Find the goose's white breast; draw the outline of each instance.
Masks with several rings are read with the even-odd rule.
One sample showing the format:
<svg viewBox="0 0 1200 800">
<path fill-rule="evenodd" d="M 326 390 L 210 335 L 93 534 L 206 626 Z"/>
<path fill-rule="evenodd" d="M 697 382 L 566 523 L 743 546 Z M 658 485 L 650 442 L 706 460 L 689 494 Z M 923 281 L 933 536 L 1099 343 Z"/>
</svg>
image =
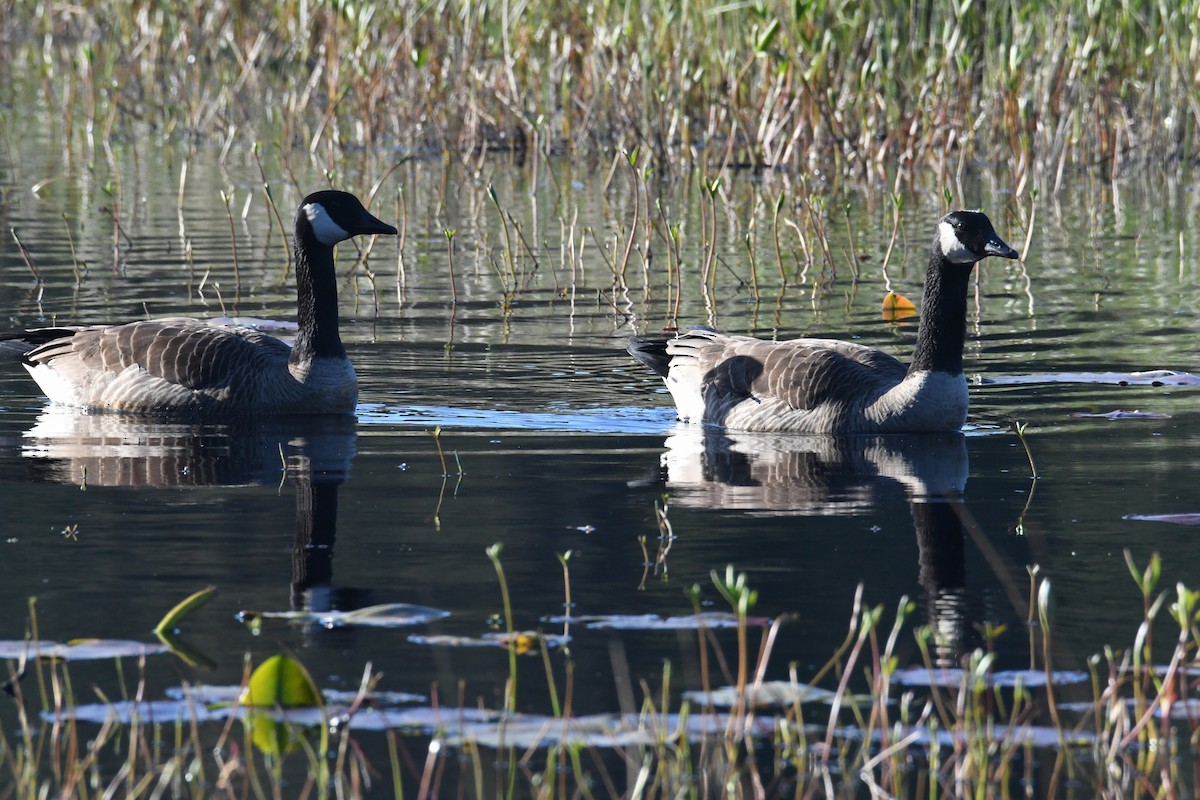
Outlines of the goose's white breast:
<svg viewBox="0 0 1200 800">
<path fill-rule="evenodd" d="M 866 409 L 865 417 L 883 431 L 936 431 L 957 430 L 965 422 L 969 404 L 967 384 L 964 374 L 953 375 L 938 371 L 919 371 L 907 377 Z"/>
</svg>

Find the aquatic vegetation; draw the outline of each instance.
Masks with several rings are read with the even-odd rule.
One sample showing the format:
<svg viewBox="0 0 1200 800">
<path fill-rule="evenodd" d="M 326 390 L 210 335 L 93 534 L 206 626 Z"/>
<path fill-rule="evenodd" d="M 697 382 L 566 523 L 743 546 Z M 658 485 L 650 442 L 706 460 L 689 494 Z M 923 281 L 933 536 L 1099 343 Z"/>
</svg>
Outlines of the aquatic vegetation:
<svg viewBox="0 0 1200 800">
<path fill-rule="evenodd" d="M 1071 783 L 1114 792 L 1134 780 L 1151 793 L 1167 785 L 1184 794 L 1192 777 L 1179 753 L 1193 746 L 1198 732 L 1191 676 L 1200 644 L 1196 623 L 1200 594 L 1178 585 L 1173 596 L 1157 588 L 1162 566 L 1157 556 L 1140 568 L 1127 553 L 1129 569 L 1145 601 L 1142 623 L 1129 649 L 1094 655 L 1083 670 L 1056 669 L 1049 657 L 1054 630 L 1050 582 L 1031 570 L 1031 666 L 1026 669 L 1000 669 L 991 647 L 1004 630 L 989 631 L 987 648 L 971 653 L 958 668 L 938 666 L 932 656 L 933 630 L 909 625 L 913 605 L 902 597 L 889 628 L 885 608 L 867 604 L 859 586 L 845 640 L 809 681 L 793 663 L 786 679 L 767 679 L 774 642 L 787 620 L 772 619 L 754 645 L 744 623 L 757 598 L 745 575 L 730 568 L 711 577 L 737 623 L 735 681 L 717 688 L 703 671 L 701 688 L 674 695 L 671 664 L 664 666 L 658 691 L 643 682 L 641 708 L 617 713 L 573 714 L 570 699 L 576 688 L 567 638 L 527 634 L 524 647 L 506 632 L 487 641 L 512 653 L 542 651 L 547 685 L 520 684 L 521 693 L 551 691 L 553 714 L 519 712 L 515 666 L 496 710 L 462 698 L 457 706 L 383 688 L 384 678 L 367 663 L 357 692 L 322 691 L 297 659 L 276 654 L 247 672 L 242 686 L 185 685 L 169 689 L 162 700 L 137 695 L 86 703 L 76 696 L 69 657 L 25 661 L 21 652 L 6 647 L 11 679 L 6 687 L 18 711 L 16 737 L 0 727 L 0 773 L 24 795 L 86 796 L 84 786 L 119 793 L 156 789 L 170 796 L 250 796 L 300 779 L 317 795 L 360 797 L 421 785 L 430 791 L 455 780 L 466 796 L 484 796 L 482 759 L 499 759 L 490 779 L 504 782 L 503 796 L 527 796 L 555 786 L 552 795 L 673 797 L 687 786 L 723 787 L 824 796 L 856 780 L 865 788 L 903 796 L 914 785 L 988 796 L 1031 782 L 1047 793 Z M 1153 657 L 1150 631 L 1159 627 L 1179 629 L 1166 663 Z M 725 646 L 712 636 L 700 636 L 701 663 L 726 664 Z M 917 646 L 919 663 L 901 668 L 897 649 L 908 635 Z M 139 687 L 164 662 L 141 659 L 138 669 Z M 31 671 L 40 686 L 54 688 L 39 700 L 25 695 Z M 390 768 L 371 764 L 382 731 Z M 112 646 L 104 656 L 118 663 L 135 651 Z M 641 766 L 622 780 L 613 768 L 631 760 Z M 719 618 L 706 611 L 694 624 L 707 631 Z M 425 763 L 413 758 L 406 741 L 426 750 Z M 503 587 L 499 548 L 488 548 Z M 428 637 L 430 644 L 463 645 L 452 637 Z M 240 721 L 247 739 L 240 743 L 232 728 Z"/>
<path fill-rule="evenodd" d="M 565 636 L 545 635 L 535 631 L 517 631 L 512 634 L 504 633 L 488 633 L 478 637 L 447 635 L 429 635 L 413 634 L 408 637 L 408 641 L 420 645 L 456 648 L 485 647 L 497 647 L 507 649 L 511 647 L 520 655 L 536 652 L 536 648 L 543 646 L 553 648 L 566 646 L 570 642 L 570 638 Z"/>
<path fill-rule="evenodd" d="M 86 660 L 103 660 L 127 657 L 137 658 L 168 653 L 168 646 L 134 640 L 78 639 L 63 643 L 45 640 L 0 640 L 0 658 L 11 660 L 42 659 L 79 661 Z"/>
<path fill-rule="evenodd" d="M 275 655 L 258 665 L 250 676 L 244 693 L 239 699 L 242 704 L 252 708 L 296 708 L 321 707 L 320 693 L 309 673 L 299 661 L 289 656 Z"/>
<path fill-rule="evenodd" d="M 261 632 L 263 620 L 281 620 L 316 624 L 329 629 L 360 626 L 390 628 L 408 627 L 442 619 L 449 616 L 449 612 L 439 609 L 403 603 L 388 603 L 345 611 L 335 610 L 317 610 L 263 611 L 243 610 L 238 612 L 238 619 L 251 627 L 255 633 Z"/>
<path fill-rule="evenodd" d="M 710 611 L 677 616 L 663 617 L 657 614 L 631 615 L 583 615 L 568 617 L 547 617 L 544 622 L 569 622 L 583 625 L 592 629 L 635 631 L 697 630 L 704 629 L 734 629 L 744 622 L 750 626 L 765 627 L 771 620 L 759 617 L 748 618 L 743 620 L 736 615 L 726 612 L 714 612 Z"/>
<path fill-rule="evenodd" d="M 209 602 L 216 596 L 217 590 L 215 586 L 209 586 L 188 596 L 165 614 L 154 630 L 155 634 L 161 636 L 170 632 L 181 623 L 184 618 Z"/>
<path fill-rule="evenodd" d="M 889 0 L 679 6 L 660 0 L 639 7 L 635 25 L 625 4 L 525 3 L 515 10 L 499 2 L 407 4 L 386 0 L 315 5 L 294 0 L 263 6 L 212 0 L 188 8 L 91 0 L 65 7 L 27 0 L 6 0 L 0 4 L 8 33 L 0 39 L 0 56 L 6 64 L 35 63 L 31 77 L 46 111 L 63 122 L 65 137 L 121 137 L 132 123 L 146 125 L 168 137 L 213 139 L 224 149 L 272 140 L 280 150 L 328 162 L 351 148 L 396 148 L 411 154 L 454 153 L 473 166 L 498 149 L 535 165 L 545 154 L 610 157 L 613 152 L 653 152 L 656 169 L 750 167 L 882 176 L 899 163 L 898 183 L 931 166 L 944 183 L 974 161 L 1011 163 L 1018 195 L 1040 183 L 1053 187 L 1072 169 L 1099 170 L 1111 176 L 1140 166 L 1171 167 L 1196 157 L 1199 108 L 1187 101 L 1194 88 L 1190 58 L 1198 4 L 1060 2 L 1034 5 L 905 3 Z"/>
</svg>

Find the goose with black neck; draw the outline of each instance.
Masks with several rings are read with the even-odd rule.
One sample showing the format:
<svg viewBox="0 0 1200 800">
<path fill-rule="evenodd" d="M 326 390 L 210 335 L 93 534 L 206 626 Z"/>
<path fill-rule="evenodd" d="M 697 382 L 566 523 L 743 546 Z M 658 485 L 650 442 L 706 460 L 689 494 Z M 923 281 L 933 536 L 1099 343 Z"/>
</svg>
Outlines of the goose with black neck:
<svg viewBox="0 0 1200 800">
<path fill-rule="evenodd" d="M 709 328 L 696 328 L 674 337 L 633 337 L 628 352 L 663 377 L 681 420 L 735 430 L 819 433 L 937 432 L 958 430 L 966 421 L 968 408 L 967 382 L 963 370 L 967 293 L 970 275 L 975 264 L 989 256 L 1014 259 L 1019 255 L 999 237 L 986 215 L 977 211 L 954 211 L 938 220 L 925 279 L 920 323 L 911 362 L 908 366 L 881 350 L 838 340 L 804 338 L 778 342 L 723 334 Z"/>
<path fill-rule="evenodd" d="M 263 332 L 179 316 L 120 324 L 41 328 L 0 333 L 0 354 L 20 360 L 52 402 L 92 410 L 131 413 L 269 413 L 274 414 L 353 413 L 357 402 L 357 380 L 339 334 L 333 246 L 356 235 L 397 234 L 396 228 L 374 217 L 353 194 L 327 189 L 306 196 L 298 207 L 294 227 L 297 292 L 298 331 L 293 347 Z"/>
</svg>

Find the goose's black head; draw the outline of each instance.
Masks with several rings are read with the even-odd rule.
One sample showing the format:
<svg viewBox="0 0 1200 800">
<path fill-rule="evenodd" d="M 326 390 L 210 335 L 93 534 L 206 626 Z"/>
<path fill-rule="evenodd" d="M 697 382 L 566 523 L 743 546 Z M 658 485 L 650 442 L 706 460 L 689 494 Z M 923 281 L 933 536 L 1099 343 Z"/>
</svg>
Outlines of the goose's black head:
<svg viewBox="0 0 1200 800">
<path fill-rule="evenodd" d="M 307 230 L 317 242 L 330 247 L 353 236 L 363 234 L 397 234 L 396 228 L 378 219 L 365 209 L 357 197 L 349 193 L 335 190 L 325 190 L 309 194 L 301 203 L 296 216 L 296 230 L 298 238 Z"/>
<path fill-rule="evenodd" d="M 935 254 L 940 253 L 945 260 L 953 264 L 968 265 L 973 264 L 988 256 L 996 256 L 1012 259 L 1018 258 L 1018 253 L 1000 238 L 986 215 L 977 211 L 958 210 L 948 214 L 939 221 L 933 243 Z"/>
</svg>

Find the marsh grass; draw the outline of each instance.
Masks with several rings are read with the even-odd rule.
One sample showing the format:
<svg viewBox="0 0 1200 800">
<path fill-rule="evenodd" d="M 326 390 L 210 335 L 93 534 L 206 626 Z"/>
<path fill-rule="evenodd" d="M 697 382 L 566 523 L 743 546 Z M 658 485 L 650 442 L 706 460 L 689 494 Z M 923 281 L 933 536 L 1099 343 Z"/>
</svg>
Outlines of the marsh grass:
<svg viewBox="0 0 1200 800">
<path fill-rule="evenodd" d="M 632 675 L 622 661 L 614 661 L 614 679 L 640 688 L 640 704 L 631 694 L 623 701 L 626 730 L 641 730 L 637 743 L 613 744 L 605 736 L 571 735 L 576 675 L 569 648 L 553 654 L 542 639 L 517 649 L 514 636 L 505 638 L 509 665 L 500 724 L 501 753 L 485 755 L 495 744 L 449 743 L 439 734 L 355 732 L 353 714 L 368 707 L 381 678 L 367 665 L 357 697 L 327 730 L 306 730 L 288 724 L 272 738 L 281 748 L 268 753 L 241 711 L 216 722 L 200 722 L 194 700 L 169 720 L 141 712 L 153 663 L 142 657 L 131 675 L 118 659 L 115 672 L 89 689 L 106 704 L 114 694 L 113 711 L 103 723 L 81 722 L 75 715 L 80 690 L 68 662 L 32 658 L 9 663 L 7 723 L 0 727 L 0 774 L 12 797 L 133 797 L 404 796 L 405 787 L 419 787 L 417 797 L 456 787 L 460 796 L 545 797 L 818 796 L 845 796 L 855 788 L 896 796 L 949 795 L 991 797 L 1029 789 L 1041 797 L 1081 785 L 1100 793 L 1186 796 L 1194 786 L 1191 766 L 1200 729 L 1191 680 L 1200 640 L 1200 595 L 1181 585 L 1171 592 L 1158 589 L 1161 564 L 1157 554 L 1142 568 L 1125 556 L 1143 604 L 1143 618 L 1128 649 L 1095 654 L 1076 674 L 1059 671 L 1051 662 L 1054 618 L 1050 581 L 1031 570 L 1030 670 L 999 672 L 993 646 L 1005 630 L 992 627 L 958 670 L 939 667 L 934 654 L 935 631 L 911 622 L 915 604 L 901 597 L 893 612 L 868 602 L 863 586 L 856 593 L 845 638 L 825 663 L 803 682 L 797 665 L 773 665 L 774 644 L 786 633 L 788 619 L 752 620 L 758 594 L 732 566 L 712 575 L 713 589 L 737 619 L 733 643 L 697 621 L 699 691 L 679 695 L 670 661 L 658 677 Z M 548 697 L 553 712 L 535 739 L 503 745 L 506 715 L 518 727 L 517 658 L 541 658 L 545 685 L 523 680 L 520 692 Z M 488 549 L 504 600 L 506 629 L 513 617 L 498 546 Z M 916 644 L 917 666 L 901 671 L 899 657 L 906 639 Z M 706 590 L 696 585 L 687 592 L 699 614 Z M 459 688 L 457 706 L 468 710 L 478 705 Z M 1174 642 L 1168 647 L 1152 648 L 1152 630 Z M 29 636 L 38 637 L 36 606 L 30 605 Z M 569 612 L 568 555 L 560 557 Z M 809 703 L 814 692 L 825 692 L 824 703 Z M 767 681 L 770 672 L 789 676 L 782 681 Z M 426 750 L 424 760 L 410 752 L 413 746 Z"/>
<path fill-rule="evenodd" d="M 1112 177 L 1143 166 L 1174 171 L 1198 154 L 1195 64 L 1199 0 L 1165 4 L 1134 0 L 1024 4 L 825 0 L 714 5 L 650 0 L 634 6 L 622 3 L 368 2 L 250 4 L 211 0 L 193 6 L 89 0 L 74 4 L 4 0 L 0 56 L 7 65 L 29 64 L 20 82 L 70 138 L 84 137 L 101 150 L 142 124 L 171 139 L 212 139 L 223 149 L 269 140 L 282 150 L 285 169 L 297 154 L 334 166 L 347 148 L 397 148 L 410 154 L 451 154 L 477 169 L 487 153 L 502 150 L 536 167 L 543 153 L 596 157 L 642 149 L 669 173 L 747 168 L 829 173 L 901 184 L 924 172 L 948 184 L 974 162 L 1009 164 L 1017 194 L 1041 184 L 1055 189 L 1069 172 L 1088 169 Z"/>
</svg>

